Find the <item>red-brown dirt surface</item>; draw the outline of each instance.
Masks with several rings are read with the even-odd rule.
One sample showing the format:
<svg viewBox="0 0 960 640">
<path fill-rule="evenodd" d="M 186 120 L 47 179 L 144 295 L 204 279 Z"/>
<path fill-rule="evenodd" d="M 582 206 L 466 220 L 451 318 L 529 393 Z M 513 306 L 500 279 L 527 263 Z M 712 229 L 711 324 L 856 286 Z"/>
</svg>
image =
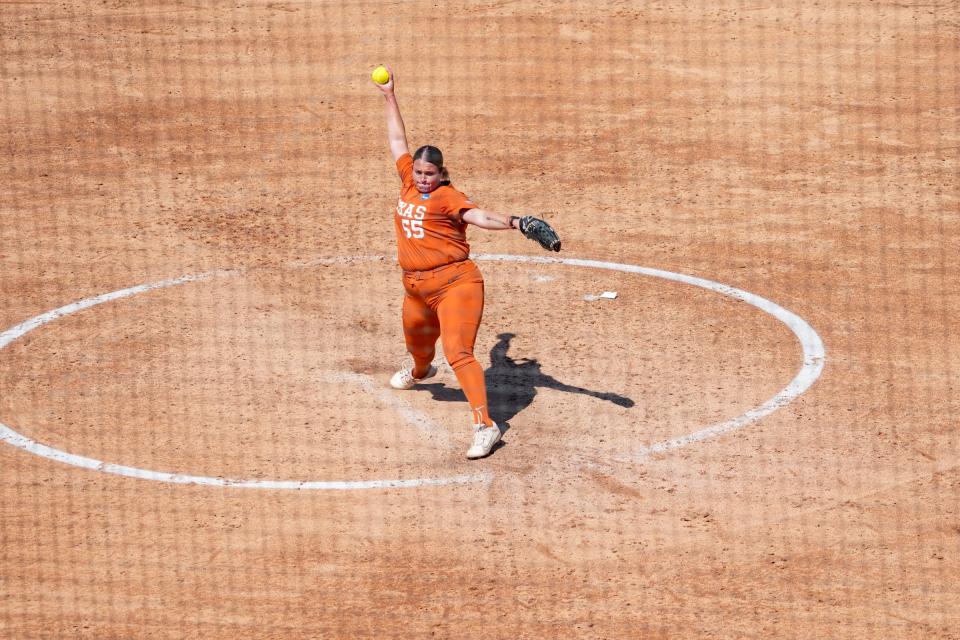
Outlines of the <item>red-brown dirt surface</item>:
<svg viewBox="0 0 960 640">
<path fill-rule="evenodd" d="M 531 2 L 335 2 L 3 2 L 0 6 L 0 215 L 0 332 L 45 312 L 104 293 L 192 274 L 233 271 L 84 308 L 13 339 L 0 353 L 0 421 L 11 431 L 59 451 L 127 467 L 214 478 L 351 482 L 471 477 L 450 485 L 328 490 L 293 490 L 176 484 L 83 469 L 0 442 L 0 636 L 7 638 L 658 638 L 960 638 L 960 507 L 958 341 L 960 222 L 960 12 L 953 2 Z M 736 431 L 644 458 L 635 452 L 739 416 L 776 395 L 800 369 L 804 357 L 795 334 L 773 316 L 715 292 L 644 276 L 565 265 L 481 261 L 488 299 L 476 355 L 489 370 L 494 417 L 510 424 L 502 446 L 483 461 L 465 461 L 469 415 L 452 371 L 412 392 L 394 392 L 386 382 L 404 358 L 391 212 L 398 185 L 386 142 L 382 100 L 368 74 L 381 61 L 393 65 L 411 147 L 430 142 L 444 149 L 455 185 L 487 209 L 544 215 L 564 236 L 564 257 L 638 265 L 705 278 L 757 294 L 799 315 L 821 335 L 827 354 L 821 378 L 794 402 Z M 544 255 L 520 234 L 470 230 L 474 254 Z M 616 300 L 584 301 L 606 289 L 619 292 Z"/>
</svg>

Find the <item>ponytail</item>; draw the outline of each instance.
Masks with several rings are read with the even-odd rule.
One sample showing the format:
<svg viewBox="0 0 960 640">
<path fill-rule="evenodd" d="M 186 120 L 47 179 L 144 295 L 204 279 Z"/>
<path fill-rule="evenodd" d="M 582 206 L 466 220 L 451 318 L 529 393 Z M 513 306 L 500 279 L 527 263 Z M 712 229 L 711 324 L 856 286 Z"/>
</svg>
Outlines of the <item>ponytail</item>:
<svg viewBox="0 0 960 640">
<path fill-rule="evenodd" d="M 421 159 L 436 166 L 441 173 L 441 179 L 440 186 L 450 186 L 450 180 L 449 173 L 444 164 L 443 153 L 436 147 L 428 145 L 424 145 L 417 149 L 411 158 L 415 161 Z"/>
</svg>

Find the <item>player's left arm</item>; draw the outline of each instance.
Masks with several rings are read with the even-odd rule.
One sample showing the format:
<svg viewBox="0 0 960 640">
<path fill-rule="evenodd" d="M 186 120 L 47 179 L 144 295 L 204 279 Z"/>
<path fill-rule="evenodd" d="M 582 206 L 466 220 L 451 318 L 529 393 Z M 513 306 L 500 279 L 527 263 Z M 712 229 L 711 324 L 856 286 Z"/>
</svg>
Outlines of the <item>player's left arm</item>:
<svg viewBox="0 0 960 640">
<path fill-rule="evenodd" d="M 557 233 L 545 220 L 531 216 L 518 217 L 474 208 L 461 213 L 462 220 L 485 229 L 494 230 L 519 229 L 524 236 L 537 242 L 544 249 L 550 251 L 560 251 L 562 243 Z"/>
<path fill-rule="evenodd" d="M 501 230 L 518 229 L 519 219 L 513 216 L 477 208 L 472 208 L 463 212 L 461 217 L 463 221 L 488 230 Z"/>
</svg>

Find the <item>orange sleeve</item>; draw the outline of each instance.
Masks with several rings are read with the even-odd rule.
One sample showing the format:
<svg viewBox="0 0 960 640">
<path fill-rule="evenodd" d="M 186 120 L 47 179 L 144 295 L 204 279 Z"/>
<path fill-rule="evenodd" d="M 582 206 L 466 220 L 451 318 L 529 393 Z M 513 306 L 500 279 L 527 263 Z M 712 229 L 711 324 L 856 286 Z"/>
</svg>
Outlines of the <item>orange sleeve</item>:
<svg viewBox="0 0 960 640">
<path fill-rule="evenodd" d="M 406 153 L 396 160 L 396 166 L 404 188 L 408 188 L 413 186 L 413 161 L 410 154 Z"/>
<path fill-rule="evenodd" d="M 454 219 L 459 222 L 461 221 L 461 213 L 466 210 L 477 208 L 477 205 L 473 202 L 464 194 L 450 187 L 449 192 L 446 197 L 444 211 L 449 217 Z"/>
</svg>

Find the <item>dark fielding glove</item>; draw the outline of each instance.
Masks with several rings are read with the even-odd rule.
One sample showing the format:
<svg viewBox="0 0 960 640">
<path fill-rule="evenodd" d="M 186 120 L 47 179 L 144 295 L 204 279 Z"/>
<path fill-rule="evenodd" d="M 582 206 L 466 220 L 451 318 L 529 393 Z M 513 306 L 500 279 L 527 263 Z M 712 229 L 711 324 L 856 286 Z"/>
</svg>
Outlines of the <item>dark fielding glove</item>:
<svg viewBox="0 0 960 640">
<path fill-rule="evenodd" d="M 550 225 L 544 220 L 531 216 L 519 217 L 519 229 L 524 236 L 539 243 L 545 250 L 559 252 L 561 248 L 561 241 L 558 235 Z"/>
</svg>

